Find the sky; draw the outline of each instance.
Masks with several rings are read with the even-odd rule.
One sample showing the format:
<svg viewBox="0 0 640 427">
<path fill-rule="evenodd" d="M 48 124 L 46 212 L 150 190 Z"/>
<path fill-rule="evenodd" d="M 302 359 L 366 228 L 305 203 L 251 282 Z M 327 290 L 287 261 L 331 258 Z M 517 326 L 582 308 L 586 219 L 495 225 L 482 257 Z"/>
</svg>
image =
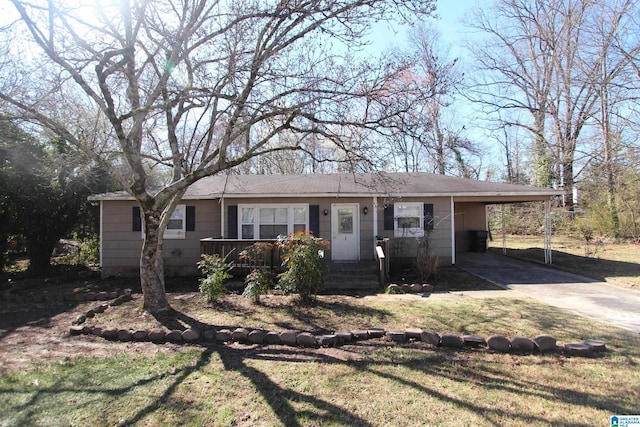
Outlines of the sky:
<svg viewBox="0 0 640 427">
<path fill-rule="evenodd" d="M 465 27 L 462 21 L 465 16 L 471 14 L 475 7 L 480 5 L 487 7 L 494 2 L 486 0 L 437 0 L 436 7 L 436 16 L 430 20 L 438 31 L 440 36 L 440 44 L 443 49 L 448 49 L 448 59 L 459 58 L 459 65 L 463 71 L 471 61 L 464 46 L 465 41 L 472 38 L 471 30 Z M 502 159 L 500 154 L 485 131 L 473 125 L 478 115 L 469 104 L 461 99 L 457 98 L 450 109 L 453 113 L 450 119 L 452 128 L 459 129 L 464 126 L 465 130 L 463 135 L 480 146 L 485 154 L 482 160 L 484 165 L 490 169 L 501 168 Z M 408 27 L 391 27 L 385 23 L 381 23 L 373 29 L 371 49 L 378 53 L 391 48 L 406 46 L 408 35 Z"/>
<path fill-rule="evenodd" d="M 462 39 L 466 36 L 464 27 L 461 21 L 465 15 L 469 13 L 476 4 L 479 4 L 479 0 L 437 0 L 436 7 L 436 16 L 430 20 L 439 32 L 441 37 L 441 42 L 443 46 L 449 46 L 452 56 L 456 57 L 463 54 L 462 47 Z M 374 28 L 372 36 L 373 46 L 376 50 L 385 50 L 390 47 L 401 46 L 406 42 L 408 28 L 399 26 L 391 26 L 386 23 L 381 23 Z"/>
</svg>

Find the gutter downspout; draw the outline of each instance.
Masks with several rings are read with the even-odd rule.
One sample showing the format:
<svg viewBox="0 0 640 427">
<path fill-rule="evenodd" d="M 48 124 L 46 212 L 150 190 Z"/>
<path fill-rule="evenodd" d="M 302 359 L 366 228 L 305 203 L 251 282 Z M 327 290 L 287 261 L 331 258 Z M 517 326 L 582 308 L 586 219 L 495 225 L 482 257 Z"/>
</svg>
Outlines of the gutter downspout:
<svg viewBox="0 0 640 427">
<path fill-rule="evenodd" d="M 99 205 L 100 212 L 99 213 L 99 222 L 100 226 L 99 235 L 99 239 L 100 243 L 99 248 L 99 264 L 101 268 L 105 265 L 103 264 L 104 246 L 104 240 L 103 236 L 104 224 L 104 211 L 103 200 L 100 200 Z"/>
<path fill-rule="evenodd" d="M 221 233 L 222 239 L 226 239 L 226 234 L 224 225 L 225 223 L 225 211 L 224 194 L 225 194 L 229 176 L 228 172 L 225 178 L 225 182 L 221 195 L 220 199 L 221 213 L 221 224 L 220 222 L 221 229 Z"/>
<path fill-rule="evenodd" d="M 551 234 L 552 234 L 551 208 L 551 200 L 544 201 L 544 213 L 545 233 L 544 246 L 545 264 L 552 264 Z"/>
<path fill-rule="evenodd" d="M 376 248 L 378 232 L 378 209 L 377 197 L 374 196 L 372 201 L 373 219 L 373 241 L 374 257 L 376 253 Z"/>
<path fill-rule="evenodd" d="M 451 249 L 452 265 L 456 265 L 456 256 L 455 233 L 455 208 L 454 199 L 452 195 L 450 198 L 450 206 L 451 228 Z"/>
</svg>

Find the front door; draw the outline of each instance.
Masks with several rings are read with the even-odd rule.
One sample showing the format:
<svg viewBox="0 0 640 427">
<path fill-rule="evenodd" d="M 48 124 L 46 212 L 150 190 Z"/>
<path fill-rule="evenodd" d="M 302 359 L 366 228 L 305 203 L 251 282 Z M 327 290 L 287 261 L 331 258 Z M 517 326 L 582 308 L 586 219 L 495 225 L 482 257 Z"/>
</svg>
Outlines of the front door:
<svg viewBox="0 0 640 427">
<path fill-rule="evenodd" d="M 332 261 L 359 261 L 359 204 L 332 204 L 332 230 L 331 251 Z"/>
</svg>

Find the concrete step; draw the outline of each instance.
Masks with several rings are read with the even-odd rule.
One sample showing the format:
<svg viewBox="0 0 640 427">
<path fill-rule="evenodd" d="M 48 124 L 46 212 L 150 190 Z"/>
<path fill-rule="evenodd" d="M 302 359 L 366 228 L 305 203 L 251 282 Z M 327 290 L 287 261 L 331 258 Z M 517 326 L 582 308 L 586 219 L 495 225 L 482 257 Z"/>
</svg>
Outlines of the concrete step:
<svg viewBox="0 0 640 427">
<path fill-rule="evenodd" d="M 375 262 L 365 261 L 367 262 L 341 263 L 330 263 L 329 270 L 325 282 L 325 290 L 337 290 L 341 291 L 354 290 L 376 290 L 379 286 L 378 280 L 377 265 Z"/>
</svg>

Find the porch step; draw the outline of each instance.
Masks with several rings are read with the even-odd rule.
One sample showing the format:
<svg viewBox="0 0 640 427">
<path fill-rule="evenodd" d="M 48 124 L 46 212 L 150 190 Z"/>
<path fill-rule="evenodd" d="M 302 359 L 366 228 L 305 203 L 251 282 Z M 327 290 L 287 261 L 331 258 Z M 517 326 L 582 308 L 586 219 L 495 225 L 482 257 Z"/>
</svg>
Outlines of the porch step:
<svg viewBox="0 0 640 427">
<path fill-rule="evenodd" d="M 329 270 L 325 282 L 325 291 L 333 291 L 374 290 L 379 289 L 377 265 L 375 261 L 360 261 L 362 262 L 344 263 L 338 263 L 332 262 L 329 266 Z"/>
</svg>

